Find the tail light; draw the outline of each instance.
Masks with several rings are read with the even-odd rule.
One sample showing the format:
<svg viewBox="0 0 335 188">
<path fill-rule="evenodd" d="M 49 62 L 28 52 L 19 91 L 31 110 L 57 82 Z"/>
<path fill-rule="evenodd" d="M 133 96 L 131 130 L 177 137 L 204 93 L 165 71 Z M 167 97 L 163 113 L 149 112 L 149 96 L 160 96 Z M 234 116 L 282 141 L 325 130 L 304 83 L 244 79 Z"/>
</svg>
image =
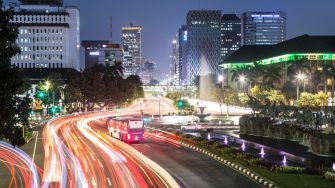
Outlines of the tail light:
<svg viewBox="0 0 335 188">
<path fill-rule="evenodd" d="M 128 141 L 129 139 L 130 141 L 131 136 L 129 133 L 127 136 Z"/>
</svg>

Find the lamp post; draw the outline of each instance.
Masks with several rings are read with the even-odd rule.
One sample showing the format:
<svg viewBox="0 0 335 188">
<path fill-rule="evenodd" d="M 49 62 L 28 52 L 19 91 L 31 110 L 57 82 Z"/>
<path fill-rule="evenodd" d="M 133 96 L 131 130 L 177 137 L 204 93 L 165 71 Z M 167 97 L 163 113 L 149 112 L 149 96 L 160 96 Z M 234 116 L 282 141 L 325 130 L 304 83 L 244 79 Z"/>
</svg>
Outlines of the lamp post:
<svg viewBox="0 0 335 188">
<path fill-rule="evenodd" d="M 299 81 L 303 81 L 303 88 L 305 92 L 305 85 L 304 80 L 306 76 L 306 75 L 302 73 L 298 73 L 296 77 L 297 77 L 297 103 L 299 99 Z"/>
<path fill-rule="evenodd" d="M 50 87 L 50 83 L 51 82 L 47 81 L 46 80 L 44 88 L 47 92 L 47 94 Z M 48 117 L 49 115 L 49 111 L 48 113 L 49 109 L 49 104 L 46 104 L 47 108 L 46 112 L 47 114 Z"/>
<path fill-rule="evenodd" d="M 242 74 L 239 78 L 240 83 L 241 81 L 242 87 L 242 91 L 245 92 L 245 85 L 246 77 L 243 75 Z"/>
</svg>

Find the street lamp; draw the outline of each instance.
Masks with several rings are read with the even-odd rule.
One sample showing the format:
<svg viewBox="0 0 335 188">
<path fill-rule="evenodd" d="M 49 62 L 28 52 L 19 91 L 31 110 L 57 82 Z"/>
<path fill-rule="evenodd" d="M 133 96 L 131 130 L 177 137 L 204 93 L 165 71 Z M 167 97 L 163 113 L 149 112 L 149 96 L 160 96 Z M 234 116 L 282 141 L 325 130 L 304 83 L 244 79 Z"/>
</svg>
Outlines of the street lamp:
<svg viewBox="0 0 335 188">
<path fill-rule="evenodd" d="M 306 76 L 306 75 L 302 73 L 298 73 L 296 76 L 297 80 L 297 103 L 299 99 L 299 81 L 303 81 L 303 82 L 304 86 L 303 84 L 304 91 L 305 89 L 305 85 L 304 80 Z"/>
<path fill-rule="evenodd" d="M 242 74 L 239 78 L 239 80 L 241 83 L 242 85 L 242 89 L 244 93 L 245 90 L 244 86 L 245 86 L 246 77 L 243 75 Z"/>
</svg>

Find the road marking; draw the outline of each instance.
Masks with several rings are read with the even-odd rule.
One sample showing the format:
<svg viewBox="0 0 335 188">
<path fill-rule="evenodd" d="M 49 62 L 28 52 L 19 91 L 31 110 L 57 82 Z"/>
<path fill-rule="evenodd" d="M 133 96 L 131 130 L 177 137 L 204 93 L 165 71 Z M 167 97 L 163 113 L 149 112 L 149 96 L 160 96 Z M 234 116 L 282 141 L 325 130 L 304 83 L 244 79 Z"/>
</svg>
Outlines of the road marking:
<svg viewBox="0 0 335 188">
<path fill-rule="evenodd" d="M 34 164 L 34 159 L 36 150 L 37 140 L 38 136 L 38 132 L 37 130 L 36 139 L 35 137 L 35 142 L 33 154 L 32 161 Z"/>
<path fill-rule="evenodd" d="M 107 179 L 109 186 L 112 186 L 110 179 L 107 177 Z"/>
</svg>

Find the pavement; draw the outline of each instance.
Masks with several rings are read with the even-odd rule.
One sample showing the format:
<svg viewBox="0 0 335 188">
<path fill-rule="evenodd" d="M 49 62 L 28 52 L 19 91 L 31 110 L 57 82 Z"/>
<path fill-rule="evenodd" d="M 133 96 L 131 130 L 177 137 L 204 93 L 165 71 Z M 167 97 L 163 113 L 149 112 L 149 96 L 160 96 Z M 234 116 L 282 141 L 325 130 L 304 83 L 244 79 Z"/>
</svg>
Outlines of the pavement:
<svg viewBox="0 0 335 188">
<path fill-rule="evenodd" d="M 261 186 L 243 175 L 220 163 L 203 154 L 194 151 L 183 147 L 177 146 L 152 138 L 147 137 L 145 143 L 133 144 L 132 146 L 168 171 L 177 181 L 183 187 L 201 188 L 218 187 L 241 188 L 248 187 L 246 188 L 261 187 Z"/>
<path fill-rule="evenodd" d="M 1 161 L 0 164 L 0 187 L 9 187 L 10 184 L 12 188 L 16 183 L 16 186 L 20 187 L 24 187 L 25 184 L 24 179 L 22 176 L 21 169 L 22 171 L 24 167 L 20 165 L 20 161 L 16 161 L 16 163 L 8 163 L 8 161 Z M 38 132 L 37 137 L 33 138 L 30 142 L 20 147 L 20 149 L 27 153 L 32 159 L 34 156 L 34 160 L 36 164 L 39 168 L 43 169 L 44 161 L 44 153 L 42 141 L 42 133 L 43 127 L 41 126 L 36 126 L 38 127 L 33 128 L 33 130 Z M 11 168 L 12 172 L 10 172 L 6 166 L 8 164 L 12 164 L 14 168 Z M 13 178 L 12 173 L 13 172 L 15 178 Z"/>
</svg>

